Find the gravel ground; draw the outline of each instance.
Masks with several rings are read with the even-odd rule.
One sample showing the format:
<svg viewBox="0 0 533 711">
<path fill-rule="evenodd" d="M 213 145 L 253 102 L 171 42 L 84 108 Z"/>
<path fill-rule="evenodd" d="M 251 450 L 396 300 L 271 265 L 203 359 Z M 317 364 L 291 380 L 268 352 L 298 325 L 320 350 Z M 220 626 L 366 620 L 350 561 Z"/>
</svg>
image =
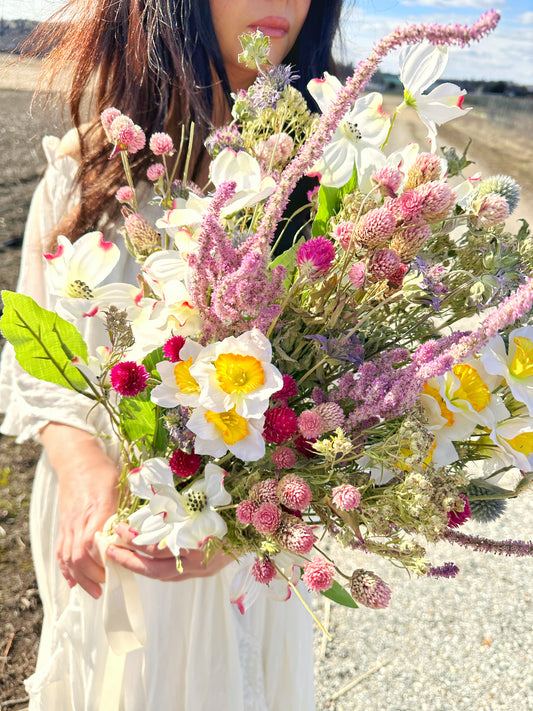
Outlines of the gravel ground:
<svg viewBox="0 0 533 711">
<path fill-rule="evenodd" d="M 331 605 L 329 629 L 333 639 L 325 645 L 322 633 L 318 629 L 315 636 L 317 710 L 340 711 L 526 711 L 533 708 L 533 679 L 530 672 L 533 649 L 533 605 L 532 600 L 533 560 L 529 558 L 511 558 L 473 552 L 441 542 L 428 553 L 433 565 L 452 561 L 460 567 L 460 573 L 454 580 L 413 579 L 384 560 L 361 553 L 342 551 L 346 571 L 363 566 L 379 574 L 392 588 L 393 596 L 389 609 L 376 611 L 361 607 L 354 610 Z M 512 539 L 533 540 L 533 494 L 529 491 L 523 498 L 509 502 L 506 515 L 491 525 L 466 523 L 460 531 L 502 540 Z M 323 597 L 315 608 L 322 621 L 328 613 Z"/>
</svg>

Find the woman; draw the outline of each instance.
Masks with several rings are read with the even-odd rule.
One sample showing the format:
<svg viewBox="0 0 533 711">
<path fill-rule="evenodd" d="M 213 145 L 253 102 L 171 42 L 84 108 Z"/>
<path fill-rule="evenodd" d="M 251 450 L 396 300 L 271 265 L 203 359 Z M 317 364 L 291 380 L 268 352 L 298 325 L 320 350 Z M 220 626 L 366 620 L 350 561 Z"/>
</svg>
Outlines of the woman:
<svg viewBox="0 0 533 711">
<path fill-rule="evenodd" d="M 312 633 L 309 618 L 297 600 L 282 604 L 261 597 L 243 617 L 229 601 L 229 586 L 238 564 L 221 554 L 204 566 L 200 551 L 183 551 L 183 572 L 178 573 L 170 553 L 151 547 L 128 549 L 134 534 L 123 525 L 116 531 L 122 538 L 108 548 L 105 561 L 95 535 L 115 511 L 118 453 L 103 412 L 90 410 L 84 397 L 34 380 L 17 369 L 11 349 L 6 349 L 2 364 L 0 402 L 8 404 L 2 432 L 24 439 L 39 437 L 46 448 L 37 470 L 30 517 L 33 552 L 45 614 L 37 670 L 27 684 L 31 711 L 191 711 L 306 710 L 314 708 L 312 681 Z M 101 0 L 88 5 L 85 0 L 75 0 L 65 8 L 75 20 L 50 55 L 52 76 L 68 65 L 73 77 L 68 101 L 78 137 L 71 132 L 62 140 L 44 139 L 50 165 L 34 196 L 26 232 L 19 287 L 49 309 L 54 306 L 44 284 L 42 257 L 56 234 L 67 234 L 73 241 L 98 224 L 110 239 L 117 231 L 113 194 L 122 181 L 120 164 L 108 160 L 109 150 L 96 120 L 82 126 L 81 105 L 94 90 L 92 116 L 111 105 L 118 107 L 149 133 L 163 129 L 176 136 L 193 120 L 200 138 L 229 118 L 230 94 L 250 85 L 256 73 L 238 64 L 239 35 L 259 28 L 272 39 L 271 61 L 291 61 L 301 75 L 300 86 L 330 67 L 331 44 L 339 21 L 341 0 L 145 0 Z M 121 244 L 122 256 L 109 281 L 134 280 L 136 268 Z M 200 148 L 193 150 L 193 179 L 201 186 L 207 182 L 208 158 Z M 142 177 L 150 157 L 141 152 L 132 166 L 135 177 Z M 57 25 L 44 30 L 42 42 L 56 39 Z M 90 327 L 83 336 L 90 342 Z"/>
</svg>

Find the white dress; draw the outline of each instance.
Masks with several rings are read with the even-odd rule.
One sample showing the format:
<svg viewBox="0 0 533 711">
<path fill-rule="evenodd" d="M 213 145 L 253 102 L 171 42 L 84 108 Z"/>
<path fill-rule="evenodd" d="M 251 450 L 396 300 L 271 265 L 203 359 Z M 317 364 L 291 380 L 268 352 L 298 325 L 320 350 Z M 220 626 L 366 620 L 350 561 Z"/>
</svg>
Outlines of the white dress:
<svg viewBox="0 0 533 711">
<path fill-rule="evenodd" d="M 229 600 L 229 585 L 238 564 L 232 564 L 213 577 L 180 582 L 160 582 L 137 576 L 108 561 L 104 594 L 97 602 L 77 586 L 71 590 L 60 573 L 54 553 L 58 524 L 58 488 L 56 475 L 43 452 L 37 467 L 30 510 L 30 533 L 36 573 L 45 614 L 36 672 L 26 683 L 32 711 L 311 711 L 315 708 L 313 682 L 312 620 L 295 595 L 287 602 L 278 602 L 263 594 L 243 616 Z M 46 422 L 54 421 L 78 427 L 94 434 L 109 433 L 105 414 L 95 410 L 88 416 L 89 401 L 79 394 L 35 379 L 22 372 L 8 343 L 3 351 L 0 372 L 0 411 L 6 412 L 1 431 L 22 441 L 36 437 Z M 72 157 L 58 155 L 59 139 L 47 136 L 43 143 L 50 164 L 35 193 L 27 221 L 18 289 L 45 306 L 49 305 L 42 266 L 46 235 L 57 224 L 72 202 L 70 190 L 77 163 Z M 132 281 L 137 270 L 118 238 L 122 257 L 108 281 Z M 104 445 L 111 456 L 117 457 L 116 442 L 108 441 Z M 114 239 L 112 225 L 105 238 Z"/>
</svg>

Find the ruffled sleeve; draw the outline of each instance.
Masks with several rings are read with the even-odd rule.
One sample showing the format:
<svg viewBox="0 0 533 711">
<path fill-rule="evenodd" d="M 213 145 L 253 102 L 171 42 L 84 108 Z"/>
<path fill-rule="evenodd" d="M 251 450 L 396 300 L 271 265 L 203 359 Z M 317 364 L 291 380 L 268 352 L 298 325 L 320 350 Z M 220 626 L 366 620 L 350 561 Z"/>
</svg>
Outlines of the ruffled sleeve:
<svg viewBox="0 0 533 711">
<path fill-rule="evenodd" d="M 56 385 L 39 380 L 29 375 L 18 365 L 12 346 L 8 342 L 3 349 L 0 364 L 0 412 L 6 412 L 0 431 L 4 434 L 17 436 L 17 442 L 39 438 L 39 432 L 48 422 L 53 421 L 78 427 L 95 434 L 108 430 L 105 414 L 97 408 L 90 412 L 92 402 L 84 396 Z M 24 235 L 19 278 L 17 290 L 30 296 L 43 307 L 50 308 L 50 299 L 46 289 L 43 254 L 48 251 L 46 241 L 50 233 L 75 204 L 77 196 L 72 189 L 77 168 L 75 135 L 71 131 L 62 139 L 47 135 L 43 140 L 43 146 L 48 162 L 48 167 L 32 198 Z"/>
</svg>

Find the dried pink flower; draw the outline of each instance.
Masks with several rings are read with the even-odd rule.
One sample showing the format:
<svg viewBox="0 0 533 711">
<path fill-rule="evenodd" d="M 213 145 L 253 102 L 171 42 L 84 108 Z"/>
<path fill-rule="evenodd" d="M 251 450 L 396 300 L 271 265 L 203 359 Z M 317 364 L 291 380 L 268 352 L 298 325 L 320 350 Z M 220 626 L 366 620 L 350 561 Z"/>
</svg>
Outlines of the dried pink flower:
<svg viewBox="0 0 533 711">
<path fill-rule="evenodd" d="M 311 503 L 313 495 L 310 486 L 299 476 L 292 474 L 286 474 L 279 482 L 277 490 L 280 502 L 284 506 L 294 511 L 304 511 Z"/>
<path fill-rule="evenodd" d="M 359 603 L 370 608 L 377 609 L 385 609 L 389 604 L 391 596 L 391 591 L 388 585 L 378 576 L 373 572 L 362 569 L 357 569 L 352 574 L 350 586 L 350 592 L 354 600 Z"/>
<path fill-rule="evenodd" d="M 301 273 L 312 280 L 317 280 L 323 277 L 328 273 L 335 258 L 335 248 L 331 241 L 325 237 L 319 236 L 301 244 L 296 255 L 296 262 Z"/>
<path fill-rule="evenodd" d="M 253 576 L 257 582 L 268 585 L 275 577 L 277 573 L 277 571 L 273 563 L 267 558 L 256 558 L 251 571 Z"/>
<path fill-rule="evenodd" d="M 388 209 L 382 208 L 377 208 L 365 213 L 357 225 L 354 237 L 362 246 L 368 249 L 375 249 L 384 245 L 393 233 L 396 226 L 396 220 L 394 216 Z"/>
<path fill-rule="evenodd" d="M 446 217 L 455 203 L 455 193 L 451 187 L 445 182 L 437 181 L 431 181 L 422 185 L 417 188 L 417 192 L 423 197 L 423 202 L 421 216 L 428 221 L 437 220 Z"/>
<path fill-rule="evenodd" d="M 471 516 L 471 511 L 469 503 L 467 497 L 461 494 L 458 496 L 463 500 L 464 504 L 463 510 L 459 510 L 455 509 L 447 512 L 448 520 L 448 527 L 452 528 L 456 528 L 464 524 Z"/>
<path fill-rule="evenodd" d="M 370 260 L 368 268 L 370 275 L 376 280 L 381 280 L 388 279 L 396 273 L 400 264 L 400 259 L 398 253 L 393 249 L 388 248 L 386 249 L 381 249 L 373 254 Z"/>
<path fill-rule="evenodd" d="M 288 407 L 282 406 L 280 407 L 271 408 L 265 412 L 265 421 L 263 435 L 266 442 L 277 444 L 281 444 L 292 438 L 297 431 L 298 426 L 296 413 Z"/>
<path fill-rule="evenodd" d="M 263 503 L 252 515 L 252 524 L 261 535 L 271 535 L 276 532 L 281 521 L 282 513 L 280 508 L 275 503 Z"/>
<path fill-rule="evenodd" d="M 398 198 L 391 200 L 386 203 L 386 209 L 390 211 L 397 219 L 407 222 L 412 221 L 421 216 L 424 202 L 424 196 L 415 189 L 411 189 L 403 192 Z"/>
<path fill-rule="evenodd" d="M 288 550 L 297 554 L 306 554 L 311 551 L 315 542 L 316 538 L 311 527 L 306 524 L 301 522 L 298 518 L 289 514 L 284 514 L 279 528 L 276 532 L 275 538 L 280 545 Z"/>
<path fill-rule="evenodd" d="M 356 224 L 350 221 L 343 221 L 338 224 L 335 228 L 333 235 L 334 239 L 335 239 L 340 243 L 342 248 L 347 251 L 350 247 L 355 233 Z"/>
<path fill-rule="evenodd" d="M 256 148 L 257 157 L 264 163 L 267 169 L 275 167 L 278 165 L 287 163 L 292 155 L 294 148 L 294 141 L 290 135 L 283 132 L 274 134 L 264 141 L 260 141 Z"/>
<path fill-rule="evenodd" d="M 316 557 L 304 565 L 303 580 L 308 589 L 312 592 L 320 592 L 328 590 L 332 587 L 334 580 L 335 568 L 332 563 L 320 557 Z"/>
<path fill-rule="evenodd" d="M 390 242 L 390 247 L 397 252 L 401 260 L 407 262 L 411 262 L 425 243 L 430 238 L 432 233 L 430 226 L 426 223 L 415 225 L 406 225 L 395 231 Z"/>
<path fill-rule="evenodd" d="M 295 452 L 289 447 L 280 447 L 272 453 L 271 458 L 273 462 L 277 469 L 289 469 L 294 466 L 297 458 Z"/>
<path fill-rule="evenodd" d="M 360 289 L 364 288 L 366 273 L 367 269 L 366 264 L 363 260 L 358 262 L 354 263 L 350 269 L 348 274 L 350 281 L 355 288 Z"/>
<path fill-rule="evenodd" d="M 277 493 L 278 480 L 271 478 L 258 482 L 251 487 L 249 494 L 249 499 L 259 504 L 268 503 L 272 503 L 279 504 L 279 499 Z"/>
<path fill-rule="evenodd" d="M 358 489 L 352 485 L 348 484 L 344 484 L 332 489 L 332 502 L 335 507 L 343 511 L 351 511 L 355 509 L 359 506 L 361 499 L 361 495 Z"/>
<path fill-rule="evenodd" d="M 299 436 L 295 438 L 293 443 L 297 451 L 308 459 L 313 459 L 317 457 L 317 452 L 313 448 L 313 444 L 316 440 L 316 438 L 306 438 L 302 436 Z"/>
<path fill-rule="evenodd" d="M 156 155 L 163 155 L 172 153 L 174 151 L 174 147 L 172 139 L 167 133 L 161 132 L 157 132 L 152 135 L 150 139 L 149 146 L 150 150 Z"/>
<path fill-rule="evenodd" d="M 403 174 L 399 169 L 387 166 L 381 168 L 371 175 L 371 179 L 380 186 L 380 191 L 384 196 L 395 197 L 403 178 Z"/>
<path fill-rule="evenodd" d="M 304 410 L 298 417 L 298 429 L 301 435 L 306 439 L 315 439 L 324 433 L 324 424 L 322 418 L 315 409 L 311 410 Z"/>
<path fill-rule="evenodd" d="M 323 427 L 323 432 L 327 432 L 335 429 L 343 425 L 345 418 L 344 413 L 341 406 L 333 402 L 328 402 L 318 405 L 315 409 L 322 419 Z"/>
<path fill-rule="evenodd" d="M 409 170 L 404 188 L 406 190 L 414 188 L 427 182 L 440 180 L 442 172 L 442 165 L 441 161 L 436 154 L 428 153 L 420 153 Z"/>
<path fill-rule="evenodd" d="M 110 371 L 110 378 L 111 384 L 114 390 L 123 396 L 130 397 L 136 396 L 145 388 L 150 376 L 145 367 L 133 361 L 127 361 L 116 364 Z"/>
<path fill-rule="evenodd" d="M 109 139 L 109 133 L 111 125 L 116 118 L 121 115 L 121 111 L 113 107 L 109 107 L 101 113 L 100 120 L 106 134 Z"/>
<path fill-rule="evenodd" d="M 144 216 L 139 213 L 131 213 L 125 220 L 124 224 L 128 238 L 138 252 L 149 252 L 160 245 L 161 240 L 161 236 L 152 226 Z"/>
<path fill-rule="evenodd" d="M 475 203 L 475 207 L 479 221 L 483 227 L 488 227 L 497 225 L 505 221 L 509 217 L 510 211 L 509 204 L 503 196 L 497 193 L 488 193 Z"/>
</svg>

